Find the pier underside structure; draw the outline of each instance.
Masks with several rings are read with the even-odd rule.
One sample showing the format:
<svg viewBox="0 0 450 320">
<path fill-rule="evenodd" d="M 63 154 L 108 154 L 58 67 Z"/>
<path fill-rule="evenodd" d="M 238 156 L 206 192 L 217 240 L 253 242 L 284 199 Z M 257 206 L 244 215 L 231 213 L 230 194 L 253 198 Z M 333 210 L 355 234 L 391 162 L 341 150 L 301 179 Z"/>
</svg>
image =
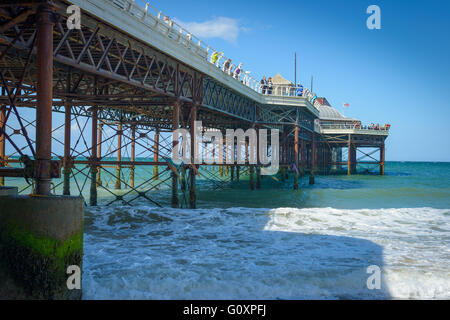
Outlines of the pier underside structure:
<svg viewBox="0 0 450 320">
<path fill-rule="evenodd" d="M 265 95 L 227 74 L 208 61 L 211 51 L 192 39 L 192 35 L 172 30 L 157 16 L 139 8 L 131 1 L 88 0 L 84 1 L 3 1 L 0 5 L 0 185 L 8 185 L 8 179 L 25 178 L 28 183 L 20 192 L 47 195 L 59 193 L 66 195 L 85 195 L 89 189 L 89 205 L 96 205 L 99 190 L 111 196 L 106 204 L 121 202 L 131 205 L 135 199 L 145 199 L 160 207 L 160 202 L 152 197 L 152 191 L 166 185 L 171 189 L 171 206 L 196 208 L 196 177 L 200 176 L 215 185 L 224 180 L 236 180 L 248 175 L 250 190 L 261 187 L 261 163 L 250 164 L 248 145 L 233 154 L 234 164 L 206 163 L 205 159 L 226 156 L 227 151 L 218 153 L 211 142 L 202 143 L 201 151 L 205 160 L 201 164 L 175 165 L 171 160 L 173 148 L 181 144 L 181 138 L 172 135 L 173 130 L 183 128 L 191 132 L 190 157 L 194 156 L 193 130 L 195 121 L 201 121 L 204 131 L 215 130 L 225 135 L 227 129 L 279 129 L 279 143 L 280 173 L 283 180 L 288 172 L 294 175 L 294 189 L 298 189 L 300 177 L 309 174 L 313 184 L 315 174 L 337 172 L 346 166 L 348 174 L 356 173 L 358 166 L 368 165 L 369 172 L 375 166 L 384 174 L 384 142 L 389 132 L 338 126 L 339 122 L 328 121 L 327 126 L 321 122 L 320 103 L 305 96 Z M 72 3 L 81 7 L 81 28 L 69 28 L 67 21 L 71 16 L 67 9 Z M 238 152 L 244 153 L 246 161 L 237 164 Z M 376 160 L 370 147 L 380 154 Z M 369 160 L 358 157 L 357 151 Z"/>
<path fill-rule="evenodd" d="M 327 174 L 332 173 L 340 173 L 345 172 L 349 175 L 357 173 L 373 173 L 378 171 L 380 175 L 384 175 L 385 163 L 385 141 L 389 132 L 389 127 L 375 127 L 368 129 L 362 126 L 361 121 L 346 117 L 338 111 L 330 106 L 328 102 L 325 98 L 320 98 L 320 104 L 318 108 L 320 112 L 320 117 L 316 121 L 315 130 L 320 132 L 320 144 L 324 153 L 321 158 L 323 162 L 320 166 L 323 173 Z"/>
</svg>

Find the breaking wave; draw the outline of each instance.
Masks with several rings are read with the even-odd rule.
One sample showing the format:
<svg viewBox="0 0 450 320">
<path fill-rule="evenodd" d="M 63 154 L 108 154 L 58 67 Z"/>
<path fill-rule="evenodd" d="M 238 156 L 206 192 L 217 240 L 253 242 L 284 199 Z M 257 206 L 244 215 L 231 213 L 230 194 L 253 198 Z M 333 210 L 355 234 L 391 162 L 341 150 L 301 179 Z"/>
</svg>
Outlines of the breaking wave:
<svg viewBox="0 0 450 320">
<path fill-rule="evenodd" d="M 418 208 L 382 209 L 284 208 L 268 209 L 240 208 L 187 210 L 183 209 L 156 208 L 143 205 L 132 207 L 87 208 L 86 216 L 83 285 L 84 299 L 384 299 L 450 299 L 450 271 L 448 262 L 450 257 L 450 209 Z M 369 290 L 366 285 L 368 277 L 367 266 L 376 265 L 381 268 L 381 289 Z"/>
</svg>

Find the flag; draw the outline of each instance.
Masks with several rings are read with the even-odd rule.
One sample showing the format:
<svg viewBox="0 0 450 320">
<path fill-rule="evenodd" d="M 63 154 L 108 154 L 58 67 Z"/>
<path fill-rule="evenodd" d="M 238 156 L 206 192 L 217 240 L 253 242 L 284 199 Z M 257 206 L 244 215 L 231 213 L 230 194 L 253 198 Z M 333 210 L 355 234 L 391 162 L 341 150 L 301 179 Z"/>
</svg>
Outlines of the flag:
<svg viewBox="0 0 450 320">
<path fill-rule="evenodd" d="M 347 108 L 351 105 L 348 103 L 344 103 L 343 105 L 344 109 L 346 106 Z"/>
</svg>

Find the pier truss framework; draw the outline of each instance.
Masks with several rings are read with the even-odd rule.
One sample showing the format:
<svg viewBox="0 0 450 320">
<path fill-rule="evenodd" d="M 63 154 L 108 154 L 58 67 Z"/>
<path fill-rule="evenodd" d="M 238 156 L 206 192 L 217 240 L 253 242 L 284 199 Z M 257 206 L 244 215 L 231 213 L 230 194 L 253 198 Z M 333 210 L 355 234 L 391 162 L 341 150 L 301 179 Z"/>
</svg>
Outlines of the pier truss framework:
<svg viewBox="0 0 450 320">
<path fill-rule="evenodd" d="M 49 195 L 62 188 L 62 194 L 83 194 L 89 189 L 89 203 L 96 206 L 98 190 L 111 195 L 107 204 L 119 201 L 130 204 L 137 199 L 145 199 L 159 206 L 162 202 L 153 198 L 151 192 L 165 186 L 171 190 L 171 206 L 196 207 L 196 177 L 201 176 L 216 188 L 224 187 L 223 181 L 239 180 L 241 174 L 247 175 L 252 189 L 261 187 L 260 165 L 241 164 L 229 165 L 184 165 L 177 168 L 170 160 L 172 148 L 180 142 L 168 134 L 179 127 L 193 131 L 193 122 L 201 120 L 204 128 L 216 129 L 224 133 L 226 129 L 280 129 L 280 173 L 283 181 L 290 172 L 294 177 L 294 189 L 298 189 L 298 178 L 308 173 L 313 184 L 315 173 L 329 173 L 332 167 L 347 165 L 349 175 L 356 170 L 356 147 L 375 146 L 381 150 L 380 161 L 376 161 L 384 174 L 384 138 L 370 138 L 357 136 L 321 135 L 314 130 L 314 121 L 317 117 L 304 108 L 262 104 L 237 92 L 209 76 L 94 17 L 85 12 L 80 30 L 67 28 L 66 1 L 3 1 L 0 6 L 0 185 L 5 184 L 5 177 L 25 177 L 30 184 L 20 192 Z M 206 143 L 202 149 L 206 158 L 213 156 L 215 151 Z M 342 150 L 345 146 L 349 149 L 347 162 L 342 161 Z M 145 178 L 136 179 L 137 166 L 146 173 Z M 211 170 L 199 170 L 200 166 L 204 168 L 211 166 Z M 248 145 L 244 156 L 249 157 Z"/>
</svg>

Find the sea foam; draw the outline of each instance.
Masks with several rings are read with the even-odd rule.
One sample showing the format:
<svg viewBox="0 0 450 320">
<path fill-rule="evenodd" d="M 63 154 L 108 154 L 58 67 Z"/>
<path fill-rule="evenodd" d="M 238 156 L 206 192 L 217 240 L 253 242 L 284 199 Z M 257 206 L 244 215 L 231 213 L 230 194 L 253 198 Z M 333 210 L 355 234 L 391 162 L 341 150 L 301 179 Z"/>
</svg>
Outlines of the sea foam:
<svg viewBox="0 0 450 320">
<path fill-rule="evenodd" d="M 449 241 L 450 237 L 449 210 L 428 208 L 372 209 L 351 210 L 328 208 L 312 208 L 308 209 L 288 208 L 265 209 L 241 208 L 185 210 L 181 209 L 155 208 L 142 205 L 133 207 L 89 208 L 86 217 L 85 250 L 83 285 L 85 299 L 349 299 L 450 299 Z M 373 264 L 381 268 L 381 290 L 367 288 L 367 268 Z"/>
</svg>

